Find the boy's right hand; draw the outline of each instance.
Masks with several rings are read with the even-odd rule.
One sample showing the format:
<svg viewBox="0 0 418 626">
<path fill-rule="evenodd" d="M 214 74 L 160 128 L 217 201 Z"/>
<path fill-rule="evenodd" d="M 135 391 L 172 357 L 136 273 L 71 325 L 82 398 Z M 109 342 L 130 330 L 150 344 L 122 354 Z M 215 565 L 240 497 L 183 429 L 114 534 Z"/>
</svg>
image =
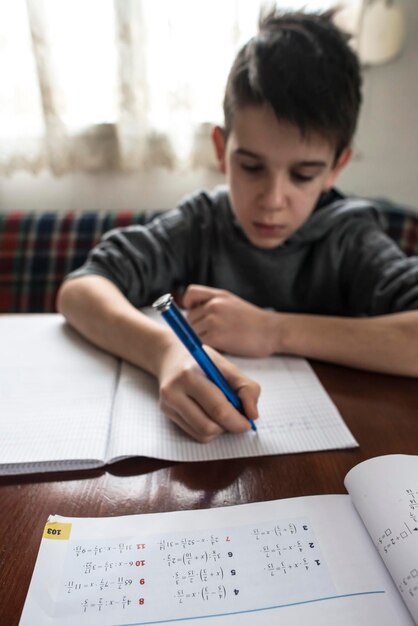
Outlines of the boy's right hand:
<svg viewBox="0 0 418 626">
<path fill-rule="evenodd" d="M 238 433 L 250 430 L 249 421 L 231 405 L 220 389 L 209 380 L 193 358 L 181 344 L 173 341 L 164 352 L 157 375 L 160 392 L 160 407 L 163 413 L 194 439 L 202 443 L 210 442 L 225 431 Z M 259 385 L 245 376 L 231 363 L 214 350 L 205 346 L 206 350 L 241 399 L 246 416 L 253 420 L 258 418 L 257 403 L 260 392 Z"/>
</svg>

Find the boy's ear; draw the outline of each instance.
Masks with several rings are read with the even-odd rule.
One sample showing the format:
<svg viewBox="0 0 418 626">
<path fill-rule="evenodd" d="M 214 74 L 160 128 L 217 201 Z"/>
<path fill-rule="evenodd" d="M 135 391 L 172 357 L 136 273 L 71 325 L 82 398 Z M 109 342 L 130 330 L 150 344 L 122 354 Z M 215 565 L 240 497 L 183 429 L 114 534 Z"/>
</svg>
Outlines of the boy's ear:
<svg viewBox="0 0 418 626">
<path fill-rule="evenodd" d="M 343 168 L 347 165 L 351 158 L 352 154 L 352 150 L 349 146 L 343 150 L 343 151 L 339 157 L 331 170 L 325 186 L 326 190 L 330 189 L 334 185 L 335 181 Z"/>
<path fill-rule="evenodd" d="M 215 126 L 212 130 L 211 134 L 212 142 L 214 147 L 217 160 L 219 165 L 220 171 L 224 174 L 226 173 L 225 162 L 225 144 L 224 131 L 220 126 Z"/>
</svg>

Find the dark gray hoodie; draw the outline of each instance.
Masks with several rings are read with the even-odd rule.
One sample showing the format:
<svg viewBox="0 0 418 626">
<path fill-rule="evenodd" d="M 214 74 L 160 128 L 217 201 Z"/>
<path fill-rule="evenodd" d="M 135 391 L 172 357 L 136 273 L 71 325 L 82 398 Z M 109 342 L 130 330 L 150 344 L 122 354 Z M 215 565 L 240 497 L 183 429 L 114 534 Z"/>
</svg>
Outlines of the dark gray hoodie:
<svg viewBox="0 0 418 626">
<path fill-rule="evenodd" d="M 355 198 L 345 198 L 335 190 L 323 195 L 313 213 L 303 226 L 283 244 L 273 249 L 258 248 L 249 241 L 232 214 L 227 187 L 217 187 L 211 193 L 203 192 L 188 197 L 175 209 L 164 214 L 145 226 L 134 226 L 110 231 L 90 254 L 85 264 L 67 278 L 90 274 L 98 274 L 112 280 L 135 307 L 146 306 L 162 294 L 196 283 L 225 289 L 259 306 L 280 311 L 343 316 L 370 316 L 418 308 L 418 257 L 407 258 L 382 229 L 382 218 L 378 203 Z"/>
</svg>

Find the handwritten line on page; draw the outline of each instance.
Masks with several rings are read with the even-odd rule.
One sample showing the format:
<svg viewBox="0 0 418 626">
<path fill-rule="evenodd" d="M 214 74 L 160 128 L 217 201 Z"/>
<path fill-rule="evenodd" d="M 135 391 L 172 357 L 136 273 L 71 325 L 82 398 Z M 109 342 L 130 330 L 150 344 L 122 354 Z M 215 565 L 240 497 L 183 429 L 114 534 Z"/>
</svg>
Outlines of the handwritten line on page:
<svg viewBox="0 0 418 626">
<path fill-rule="evenodd" d="M 357 444 L 334 405 L 307 362 L 301 359 L 287 357 L 262 359 L 231 359 L 249 376 L 261 383 L 260 418 L 257 423 L 258 433 L 226 434 L 210 444 L 199 444 L 184 434 L 159 412 L 157 385 L 148 374 L 93 347 L 68 326 L 60 315 L 20 315 L 3 315 L 0 320 L 0 338 L 2 349 L 0 360 L 0 413 L 2 421 L 2 436 L 0 440 L 0 474 L 8 474 L 96 467 L 130 456 L 146 456 L 170 460 L 187 461 L 254 456 L 353 447 Z"/>
</svg>

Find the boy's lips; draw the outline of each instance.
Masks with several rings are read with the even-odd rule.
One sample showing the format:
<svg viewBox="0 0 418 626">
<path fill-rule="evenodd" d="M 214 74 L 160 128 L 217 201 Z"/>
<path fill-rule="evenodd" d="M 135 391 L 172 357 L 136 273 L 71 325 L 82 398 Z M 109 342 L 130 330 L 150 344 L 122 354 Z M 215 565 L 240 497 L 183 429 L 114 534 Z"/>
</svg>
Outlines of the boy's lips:
<svg viewBox="0 0 418 626">
<path fill-rule="evenodd" d="M 267 237 L 278 237 L 282 236 L 286 228 L 283 224 L 268 224 L 260 222 L 253 222 L 253 226 L 256 231 L 262 236 Z"/>
</svg>

